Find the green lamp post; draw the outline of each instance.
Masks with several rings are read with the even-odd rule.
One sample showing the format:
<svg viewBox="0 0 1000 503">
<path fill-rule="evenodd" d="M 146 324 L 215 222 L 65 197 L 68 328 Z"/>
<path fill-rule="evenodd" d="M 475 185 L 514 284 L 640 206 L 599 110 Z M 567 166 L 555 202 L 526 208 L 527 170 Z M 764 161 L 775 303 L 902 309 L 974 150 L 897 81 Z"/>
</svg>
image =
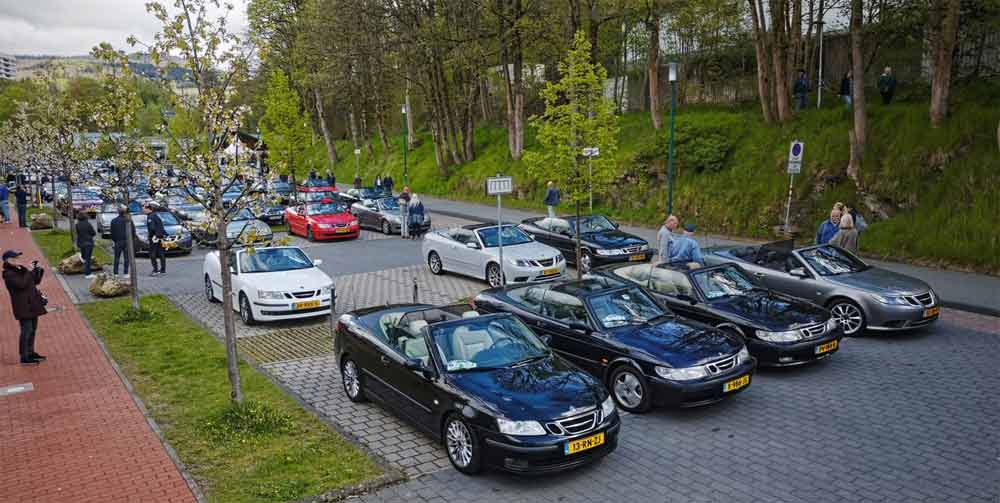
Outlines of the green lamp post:
<svg viewBox="0 0 1000 503">
<path fill-rule="evenodd" d="M 674 171 L 675 120 L 676 112 L 676 90 L 678 75 L 678 68 L 679 64 L 675 62 L 671 62 L 668 66 L 668 75 L 671 88 L 671 104 L 668 155 L 668 189 L 667 212 L 668 215 L 672 214 Z"/>
</svg>

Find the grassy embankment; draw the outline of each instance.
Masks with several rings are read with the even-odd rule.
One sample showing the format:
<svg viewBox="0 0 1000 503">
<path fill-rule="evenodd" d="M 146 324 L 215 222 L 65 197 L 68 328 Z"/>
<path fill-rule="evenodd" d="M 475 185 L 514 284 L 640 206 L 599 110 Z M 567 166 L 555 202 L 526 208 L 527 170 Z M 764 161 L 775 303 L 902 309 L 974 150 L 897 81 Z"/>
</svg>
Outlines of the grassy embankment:
<svg viewBox="0 0 1000 503">
<path fill-rule="evenodd" d="M 128 318 L 123 313 L 131 313 L 128 298 L 82 305 L 81 309 L 118 363 L 161 428 L 166 438 L 211 502 L 274 502 L 299 500 L 372 479 L 380 474 L 380 469 L 360 451 L 303 409 L 263 376 L 241 363 L 243 387 L 247 400 L 242 408 L 231 407 L 223 346 L 160 295 L 142 298 L 142 307 L 153 315 Z"/>
</svg>

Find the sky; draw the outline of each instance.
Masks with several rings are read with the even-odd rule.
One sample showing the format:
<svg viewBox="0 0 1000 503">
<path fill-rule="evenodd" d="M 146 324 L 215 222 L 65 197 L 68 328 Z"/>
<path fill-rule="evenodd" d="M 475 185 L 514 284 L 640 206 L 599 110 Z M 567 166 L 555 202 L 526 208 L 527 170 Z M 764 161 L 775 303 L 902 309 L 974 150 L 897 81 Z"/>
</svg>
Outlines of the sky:
<svg viewBox="0 0 1000 503">
<path fill-rule="evenodd" d="M 114 47 L 129 50 L 126 39 L 133 34 L 142 42 L 150 42 L 160 26 L 155 18 L 145 10 L 146 0 L 0 0 L 0 53 L 23 55 L 45 55 L 74 56 L 88 54 L 93 47 L 103 41 L 110 42 Z M 235 7 L 230 20 L 230 27 L 237 32 L 243 32 L 247 24 L 245 12 L 245 0 L 231 0 Z M 174 2 L 167 0 L 163 4 L 171 8 Z"/>
</svg>

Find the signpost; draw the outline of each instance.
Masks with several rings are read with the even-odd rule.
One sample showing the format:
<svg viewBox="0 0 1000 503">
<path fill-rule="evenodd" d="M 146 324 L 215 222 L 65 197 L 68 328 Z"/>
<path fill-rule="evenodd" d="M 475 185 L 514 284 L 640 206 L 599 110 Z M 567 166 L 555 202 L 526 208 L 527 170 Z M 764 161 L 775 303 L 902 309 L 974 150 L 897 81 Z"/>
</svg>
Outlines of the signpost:
<svg viewBox="0 0 1000 503">
<path fill-rule="evenodd" d="M 513 193 L 513 186 L 512 177 L 506 176 L 506 177 L 499 173 L 494 177 L 489 177 L 486 181 L 486 191 L 487 195 L 491 196 L 495 195 L 497 200 L 497 221 L 498 243 L 498 257 L 500 265 L 501 279 L 501 284 L 506 284 L 505 278 L 503 256 L 502 219 L 502 195 Z"/>
<path fill-rule="evenodd" d="M 356 179 L 359 175 L 360 171 L 360 165 L 359 167 L 361 150 L 360 148 L 354 148 L 354 153 L 356 161 L 356 168 L 355 177 Z"/>
<path fill-rule="evenodd" d="M 790 231 L 789 223 L 790 215 L 790 208 L 792 200 L 794 176 L 801 172 L 802 161 L 804 148 L 804 144 L 798 140 L 793 140 L 790 145 L 788 160 L 787 171 L 790 176 L 784 228 L 786 233 Z"/>
<path fill-rule="evenodd" d="M 588 174 L 589 202 L 590 214 L 593 215 L 593 201 L 592 178 L 593 174 L 592 169 L 592 158 L 599 156 L 600 152 L 598 147 L 582 148 L 582 155 L 588 158 Z"/>
</svg>

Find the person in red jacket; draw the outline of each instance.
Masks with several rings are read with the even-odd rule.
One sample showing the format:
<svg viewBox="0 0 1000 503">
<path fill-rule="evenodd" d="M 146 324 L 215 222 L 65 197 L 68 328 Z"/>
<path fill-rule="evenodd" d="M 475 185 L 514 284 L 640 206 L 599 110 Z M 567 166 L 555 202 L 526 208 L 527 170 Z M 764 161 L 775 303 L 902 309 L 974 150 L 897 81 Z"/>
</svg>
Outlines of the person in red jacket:
<svg viewBox="0 0 1000 503">
<path fill-rule="evenodd" d="M 3 253 L 3 270 L 2 274 L 6 287 L 10 293 L 12 309 L 14 316 L 20 323 L 20 337 L 19 341 L 20 363 L 24 365 L 37 365 L 46 358 L 35 351 L 34 344 L 38 321 L 39 317 L 47 313 L 45 306 L 47 302 L 37 287 L 43 278 L 44 270 L 39 267 L 37 261 L 33 261 L 31 269 L 21 264 L 19 258 L 23 254 L 13 250 L 8 250 Z"/>
</svg>

